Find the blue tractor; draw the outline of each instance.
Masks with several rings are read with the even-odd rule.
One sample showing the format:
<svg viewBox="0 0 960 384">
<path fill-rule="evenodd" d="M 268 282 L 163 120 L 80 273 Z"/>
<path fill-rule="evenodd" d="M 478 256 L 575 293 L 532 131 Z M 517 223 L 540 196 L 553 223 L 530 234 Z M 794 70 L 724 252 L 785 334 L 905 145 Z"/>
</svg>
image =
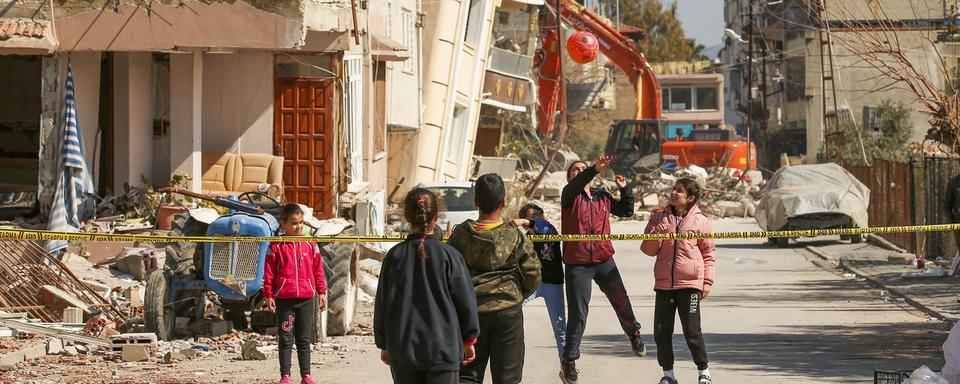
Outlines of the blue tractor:
<svg viewBox="0 0 960 384">
<path fill-rule="evenodd" d="M 171 340 L 178 330 L 177 319 L 189 319 L 188 323 L 203 321 L 208 302 L 217 301 L 224 310 L 224 319 L 232 322 L 235 329 L 245 330 L 250 326 L 247 315 L 249 311 L 255 329 L 268 327 L 275 323 L 271 313 L 262 311 L 263 304 L 262 285 L 268 242 L 233 242 L 199 243 L 176 241 L 167 244 L 164 248 L 166 256 L 164 269 L 153 272 L 148 278 L 144 302 L 144 318 L 147 330 L 156 333 L 160 340 Z M 244 236 L 263 237 L 277 235 L 280 227 L 277 216 L 281 204 L 263 193 L 247 192 L 237 198 L 213 197 L 173 188 L 162 188 L 160 192 L 175 193 L 212 202 L 229 210 L 228 214 L 221 216 L 200 215 L 187 212 L 177 215 L 172 224 L 170 236 L 212 236 L 225 237 Z M 324 334 L 338 335 L 350 332 L 356 297 L 356 253 L 353 245 L 345 243 L 322 244 L 328 289 L 328 329 L 323 328 L 323 312 L 316 313 L 315 339 Z"/>
</svg>

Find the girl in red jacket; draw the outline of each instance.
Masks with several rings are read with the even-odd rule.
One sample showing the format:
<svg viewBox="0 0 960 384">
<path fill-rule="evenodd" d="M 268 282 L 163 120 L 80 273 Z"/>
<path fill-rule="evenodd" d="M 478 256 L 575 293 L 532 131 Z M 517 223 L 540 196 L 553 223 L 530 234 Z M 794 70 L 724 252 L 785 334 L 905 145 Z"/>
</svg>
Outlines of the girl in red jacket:
<svg viewBox="0 0 960 384">
<path fill-rule="evenodd" d="M 683 333 L 699 372 L 698 384 L 711 384 L 707 355 L 700 323 L 701 301 L 709 295 L 714 281 L 715 246 L 712 240 L 682 240 L 644 241 L 641 246 L 643 252 L 656 258 L 654 269 L 656 294 L 654 330 L 658 362 L 665 373 L 659 384 L 678 384 L 673 371 L 674 359 L 672 341 L 675 313 L 679 312 Z M 710 222 L 697 205 L 700 198 L 700 186 L 692 179 L 681 179 L 676 182 L 669 199 L 670 204 L 667 209 L 653 216 L 646 227 L 645 233 L 652 234 L 683 233 L 712 233 Z"/>
<path fill-rule="evenodd" d="M 326 303 L 326 287 L 320 250 L 316 243 L 304 242 L 287 242 L 285 243 L 271 243 L 266 257 L 263 288 L 267 309 L 276 313 L 278 324 L 278 343 L 281 377 L 280 384 L 290 384 L 292 344 L 296 343 L 302 384 L 316 384 L 310 375 L 310 352 L 316 311 L 325 309 Z M 298 204 L 291 203 L 281 207 L 280 222 L 283 233 L 288 236 L 302 236 L 304 213 Z"/>
</svg>

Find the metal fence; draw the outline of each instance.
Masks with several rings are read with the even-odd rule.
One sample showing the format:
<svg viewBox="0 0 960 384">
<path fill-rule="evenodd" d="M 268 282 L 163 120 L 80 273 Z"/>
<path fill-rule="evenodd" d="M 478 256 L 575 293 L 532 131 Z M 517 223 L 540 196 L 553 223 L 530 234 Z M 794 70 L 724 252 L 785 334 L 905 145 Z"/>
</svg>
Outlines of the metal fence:
<svg viewBox="0 0 960 384">
<path fill-rule="evenodd" d="M 847 170 L 870 189 L 870 199 L 868 211 L 870 227 L 906 225 L 916 225 L 916 219 L 914 207 L 906 202 L 915 200 L 915 170 L 914 163 L 900 163 L 875 159 L 871 167 L 863 166 L 846 166 Z M 918 239 L 915 233 L 885 235 L 886 239 L 897 245 L 909 250 L 916 250 Z"/>
<path fill-rule="evenodd" d="M 946 186 L 950 179 L 960 174 L 960 159 L 931 157 L 903 162 L 895 162 L 875 159 L 870 167 L 860 166 L 850 166 L 846 167 L 855 177 L 870 188 L 869 223 L 870 227 L 881 226 L 940 224 L 950 223 L 951 219 L 946 209 L 944 197 L 946 193 Z M 887 240 L 919 256 L 934 258 L 941 256 L 948 258 L 953 256 L 956 251 L 952 233 L 940 232 L 897 234 L 883 235 Z"/>
<path fill-rule="evenodd" d="M 44 303 L 41 298 L 46 290 L 57 289 L 81 302 L 86 306 L 99 308 L 106 319 L 117 321 L 124 320 L 125 316 L 74 275 L 68 267 L 45 251 L 37 242 L 30 240 L 2 240 L 0 244 L 0 310 L 12 313 L 26 313 L 32 318 L 36 318 L 46 322 L 59 322 L 63 320 L 62 309 L 51 303 Z"/>
<path fill-rule="evenodd" d="M 923 160 L 923 187 L 925 191 L 925 204 L 917 206 L 924 208 L 925 224 L 936 224 L 951 223 L 951 218 L 946 207 L 945 200 L 947 183 L 955 176 L 960 175 L 960 159 L 928 157 Z M 949 259 L 956 253 L 956 247 L 952 233 L 944 232 L 932 232 L 925 235 L 925 246 L 923 250 L 928 258 L 942 256 Z"/>
</svg>

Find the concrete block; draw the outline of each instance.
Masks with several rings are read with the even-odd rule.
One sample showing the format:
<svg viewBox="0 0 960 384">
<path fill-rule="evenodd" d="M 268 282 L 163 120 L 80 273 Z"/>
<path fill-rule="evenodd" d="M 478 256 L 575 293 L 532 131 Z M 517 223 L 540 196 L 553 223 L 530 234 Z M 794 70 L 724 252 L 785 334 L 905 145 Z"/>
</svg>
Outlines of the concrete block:
<svg viewBox="0 0 960 384">
<path fill-rule="evenodd" d="M 69 356 L 77 356 L 79 355 L 79 351 L 77 347 L 75 346 L 68 346 L 64 348 L 64 355 Z"/>
<path fill-rule="evenodd" d="M 192 325 L 191 329 L 195 335 L 213 338 L 228 334 L 233 328 L 233 324 L 229 321 L 205 319 Z"/>
<path fill-rule="evenodd" d="M 157 336 L 153 333 L 126 333 L 113 336 L 109 338 L 114 350 L 121 350 L 123 346 L 132 345 L 142 345 L 150 347 L 153 347 L 157 345 Z"/>
<path fill-rule="evenodd" d="M 141 292 L 140 286 L 130 286 L 124 293 L 124 297 L 130 302 L 132 307 L 137 308 L 142 308 L 144 304 L 143 303 L 143 298 Z"/>
<path fill-rule="evenodd" d="M 72 324 L 84 324 L 83 317 L 83 310 L 79 308 L 75 307 L 69 307 L 63 310 L 63 323 Z"/>
<path fill-rule="evenodd" d="M 144 345 L 129 344 L 131 345 L 123 345 L 121 354 L 123 362 L 138 362 L 145 361 L 149 360 L 150 355 L 149 350 L 149 346 Z"/>
<path fill-rule="evenodd" d="M 48 340 L 46 347 L 46 355 L 59 355 L 64 353 L 64 347 L 62 339 L 52 338 Z"/>
<path fill-rule="evenodd" d="M 0 327 L 0 338 L 13 338 L 17 337 L 19 332 L 15 329 L 10 328 Z"/>
<path fill-rule="evenodd" d="M 131 255 L 122 258 L 113 265 L 120 271 L 128 274 L 140 281 L 145 281 L 147 272 L 144 262 L 144 257 L 140 255 Z"/>
</svg>

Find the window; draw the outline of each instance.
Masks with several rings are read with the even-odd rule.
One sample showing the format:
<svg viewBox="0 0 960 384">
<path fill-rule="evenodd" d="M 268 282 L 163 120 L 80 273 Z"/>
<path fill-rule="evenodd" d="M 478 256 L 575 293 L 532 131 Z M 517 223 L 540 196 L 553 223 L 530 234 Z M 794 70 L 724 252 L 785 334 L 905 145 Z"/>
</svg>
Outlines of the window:
<svg viewBox="0 0 960 384">
<path fill-rule="evenodd" d="M 691 96 L 691 88 L 685 87 L 681 87 L 677 88 L 671 88 L 670 91 L 671 95 L 670 110 L 675 110 L 684 111 L 693 109 L 693 100 Z"/>
<path fill-rule="evenodd" d="M 785 88 L 786 98 L 788 102 L 800 101 L 804 100 L 805 92 L 805 80 L 806 74 L 805 57 L 790 57 L 785 60 Z"/>
<path fill-rule="evenodd" d="M 402 42 L 407 49 L 410 55 L 408 59 L 402 62 L 402 70 L 408 72 L 413 72 L 414 68 L 414 61 L 417 56 L 415 40 L 416 27 L 414 21 L 414 16 L 411 11 L 404 9 L 401 15 L 401 19 L 403 28 L 402 37 Z"/>
<path fill-rule="evenodd" d="M 661 105 L 663 110 L 676 112 L 685 111 L 710 110 L 719 110 L 718 86 L 703 86 L 699 87 L 689 86 L 666 86 L 662 88 L 662 98 Z"/>
<path fill-rule="evenodd" d="M 717 110 L 718 106 L 717 87 L 698 87 L 696 90 L 696 110 Z"/>
<path fill-rule="evenodd" d="M 347 103 L 346 109 L 347 147 L 350 164 L 350 178 L 352 182 L 358 182 L 363 180 L 363 162 L 362 117 L 363 113 L 362 76 L 361 56 L 348 56 L 344 58 L 344 69 L 347 76 L 347 93 L 346 97 Z"/>
<path fill-rule="evenodd" d="M 442 202 L 441 211 L 474 211 L 478 209 L 474 205 L 474 194 L 472 188 L 448 187 L 435 187 L 427 189 L 434 193 Z"/>
<path fill-rule="evenodd" d="M 454 107 L 453 123 L 448 130 L 446 138 L 447 161 L 459 164 L 463 157 L 463 153 L 466 146 L 466 139 L 469 117 L 467 112 L 468 110 L 465 106 L 458 104 Z"/>
<path fill-rule="evenodd" d="M 482 20 L 484 16 L 485 0 L 470 0 L 466 28 L 466 32 L 464 36 L 464 42 L 477 49 L 480 41 Z"/>
</svg>

